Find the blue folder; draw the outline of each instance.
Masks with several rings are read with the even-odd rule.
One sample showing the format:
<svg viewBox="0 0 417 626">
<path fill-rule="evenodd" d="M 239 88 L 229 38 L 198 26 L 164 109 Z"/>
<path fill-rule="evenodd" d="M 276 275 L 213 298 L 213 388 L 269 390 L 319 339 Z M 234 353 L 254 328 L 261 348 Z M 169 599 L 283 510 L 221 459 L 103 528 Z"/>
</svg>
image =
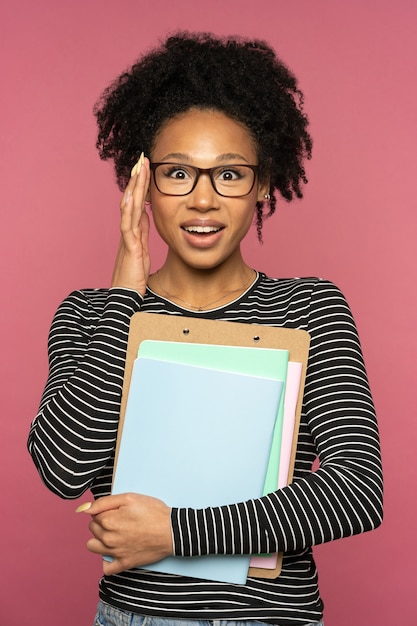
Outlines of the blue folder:
<svg viewBox="0 0 417 626">
<path fill-rule="evenodd" d="M 223 505 L 259 497 L 262 493 L 270 451 L 275 420 L 283 388 L 283 381 L 160 360 L 138 357 L 134 363 L 113 485 L 113 493 L 136 492 L 160 498 L 170 506 L 200 508 Z M 149 570 L 241 584 L 246 582 L 250 556 L 211 555 L 203 557 L 170 557 L 146 566 Z"/>
<path fill-rule="evenodd" d="M 279 380 L 283 382 L 285 391 L 289 354 L 289 350 L 252 347 L 194 343 L 186 343 L 167 341 L 145 340 L 139 344 L 138 356 L 162 360 L 166 360 L 193 365 L 236 372 Z M 270 456 L 264 484 L 263 495 L 274 492 L 277 488 L 284 414 L 284 391 L 280 401 L 276 418 Z"/>
</svg>

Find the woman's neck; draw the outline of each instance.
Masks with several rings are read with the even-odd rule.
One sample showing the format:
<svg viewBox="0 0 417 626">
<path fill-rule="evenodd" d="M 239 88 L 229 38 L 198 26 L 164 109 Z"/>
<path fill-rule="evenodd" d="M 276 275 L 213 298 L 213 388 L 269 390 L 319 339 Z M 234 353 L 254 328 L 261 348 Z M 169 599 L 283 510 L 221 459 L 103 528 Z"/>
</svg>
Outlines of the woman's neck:
<svg viewBox="0 0 417 626">
<path fill-rule="evenodd" d="M 168 263 L 168 258 L 161 268 L 149 278 L 149 286 L 153 291 L 179 305 L 198 311 L 216 308 L 234 300 L 247 290 L 256 277 L 256 273 L 243 260 L 239 263 L 235 263 L 233 267 L 229 264 L 210 269 L 199 269 L 190 267 L 180 268 L 172 263 Z"/>
</svg>

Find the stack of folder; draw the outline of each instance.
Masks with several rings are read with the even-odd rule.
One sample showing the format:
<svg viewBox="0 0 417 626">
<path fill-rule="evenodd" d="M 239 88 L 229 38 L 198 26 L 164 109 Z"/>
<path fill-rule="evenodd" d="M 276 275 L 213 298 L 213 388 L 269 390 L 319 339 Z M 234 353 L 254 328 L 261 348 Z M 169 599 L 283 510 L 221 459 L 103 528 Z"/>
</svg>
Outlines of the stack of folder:
<svg viewBox="0 0 417 626">
<path fill-rule="evenodd" d="M 257 498 L 286 485 L 291 479 L 308 348 L 308 336 L 305 332 L 224 322 L 139 313 L 132 318 L 129 342 L 112 493 L 136 492 L 160 498 L 169 506 L 199 508 L 222 506 Z M 276 555 L 214 555 L 199 557 L 169 557 L 144 567 L 149 570 L 244 585 L 248 576 L 277 577 L 280 567 L 280 556 Z"/>
</svg>

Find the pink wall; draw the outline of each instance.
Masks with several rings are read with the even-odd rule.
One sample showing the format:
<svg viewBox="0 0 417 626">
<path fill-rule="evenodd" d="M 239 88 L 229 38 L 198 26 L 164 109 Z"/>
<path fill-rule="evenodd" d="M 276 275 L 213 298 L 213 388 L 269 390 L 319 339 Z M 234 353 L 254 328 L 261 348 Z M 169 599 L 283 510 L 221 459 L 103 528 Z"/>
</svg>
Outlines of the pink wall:
<svg viewBox="0 0 417 626">
<path fill-rule="evenodd" d="M 18 3 L 3 1 L 0 8 L 2 93 L 1 100 L 1 248 L 2 252 L 1 367 L 2 556 L 0 594 L 0 621 L 2 625 L 70 626 L 91 624 L 95 608 L 100 561 L 85 550 L 86 520 L 74 515 L 76 503 L 60 501 L 43 487 L 25 450 L 27 432 L 38 403 L 46 375 L 46 339 L 51 318 L 59 301 L 76 287 L 108 285 L 118 233 L 118 194 L 109 165 L 101 163 L 94 150 L 95 131 L 91 108 L 103 87 L 157 38 L 176 28 L 258 36 L 269 40 L 300 76 L 316 144 L 305 201 L 292 205 L 282 204 L 278 215 L 267 224 L 263 248 L 251 234 L 245 247 L 251 264 L 273 275 L 321 275 L 336 281 L 346 293 L 358 322 L 380 421 L 386 484 L 386 519 L 379 531 L 317 548 L 322 590 L 326 605 L 326 626 L 384 626 L 417 624 L 415 563 L 410 556 L 417 510 L 414 457 L 417 432 L 414 407 L 416 336 L 416 193 L 412 185 L 416 177 L 416 102 L 417 6 L 414 0 L 292 0 L 212 0 L 208 3 L 191 0 L 74 0 L 67 2 L 22 0 Z M 163 254 L 154 242 L 155 268 Z"/>
</svg>

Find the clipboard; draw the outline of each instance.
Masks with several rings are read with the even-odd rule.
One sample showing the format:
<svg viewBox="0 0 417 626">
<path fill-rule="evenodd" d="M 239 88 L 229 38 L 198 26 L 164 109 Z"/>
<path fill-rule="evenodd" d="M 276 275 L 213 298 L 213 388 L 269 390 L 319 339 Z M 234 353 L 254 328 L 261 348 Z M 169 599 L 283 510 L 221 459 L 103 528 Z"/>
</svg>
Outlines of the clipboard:
<svg viewBox="0 0 417 626">
<path fill-rule="evenodd" d="M 167 341 L 250 347 L 255 349 L 259 347 L 289 350 L 289 361 L 296 361 L 302 364 L 302 371 L 297 406 L 288 482 L 292 482 L 298 436 L 310 342 L 310 337 L 307 331 L 302 330 L 218 320 L 205 319 L 190 317 L 138 312 L 132 316 L 130 324 L 123 385 L 120 416 L 116 446 L 115 461 L 116 466 L 134 361 L 137 356 L 140 343 L 145 340 Z M 280 575 L 283 554 L 279 553 L 275 569 L 249 567 L 248 577 L 274 579 Z"/>
</svg>

